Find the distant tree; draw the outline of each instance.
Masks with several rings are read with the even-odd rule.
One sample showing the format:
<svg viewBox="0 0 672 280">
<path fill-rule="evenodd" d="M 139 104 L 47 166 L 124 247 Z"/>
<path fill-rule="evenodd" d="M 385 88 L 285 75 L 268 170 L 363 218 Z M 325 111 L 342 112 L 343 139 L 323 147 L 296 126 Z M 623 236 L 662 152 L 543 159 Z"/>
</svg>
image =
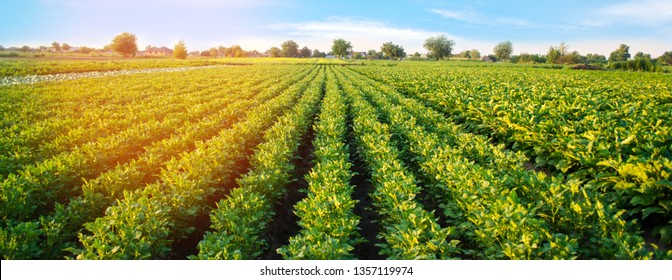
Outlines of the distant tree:
<svg viewBox="0 0 672 280">
<path fill-rule="evenodd" d="M 352 59 L 365 59 L 366 57 L 365 53 L 359 52 L 354 52 L 352 57 L 354 58 Z"/>
<path fill-rule="evenodd" d="M 479 51 L 475 49 L 473 49 L 469 52 L 470 58 L 470 59 L 479 60 L 481 57 L 481 55 Z"/>
<path fill-rule="evenodd" d="M 513 52 L 513 46 L 511 42 L 510 41 L 506 41 L 498 44 L 493 48 L 493 51 L 498 61 L 504 61 L 509 60 Z"/>
<path fill-rule="evenodd" d="M 64 42 L 61 46 L 61 48 L 63 51 L 67 51 L 70 50 L 71 46 L 69 44 L 65 43 Z"/>
<path fill-rule="evenodd" d="M 83 54 L 89 54 L 93 52 L 94 50 L 93 48 L 85 47 L 87 46 L 84 46 L 80 47 L 80 48 L 79 52 Z"/>
<path fill-rule="evenodd" d="M 470 55 L 470 51 L 464 50 L 466 51 L 463 51 L 455 55 L 455 57 L 462 58 L 470 59 L 468 58 L 472 57 Z"/>
<path fill-rule="evenodd" d="M 631 58 L 630 57 L 629 49 L 630 47 L 624 44 L 621 44 L 618 49 L 612 52 L 609 57 L 609 62 L 615 62 L 626 61 Z"/>
<path fill-rule="evenodd" d="M 295 42 L 291 40 L 290 40 L 283 42 L 281 46 L 281 56 L 284 57 L 298 57 L 299 53 L 299 45 Z"/>
<path fill-rule="evenodd" d="M 7 49 L 1 45 L 0 46 L 0 51 L 4 51 Z"/>
<path fill-rule="evenodd" d="M 261 54 L 256 50 L 250 50 L 252 51 L 247 51 L 246 54 L 247 57 L 261 57 Z"/>
<path fill-rule="evenodd" d="M 61 50 L 61 48 L 60 43 L 56 42 L 52 42 L 52 44 L 51 44 L 55 51 L 60 52 Z"/>
<path fill-rule="evenodd" d="M 584 63 L 586 59 L 577 52 L 578 51 L 574 51 L 570 53 L 567 53 L 559 58 L 558 63 L 561 64 L 575 64 Z"/>
<path fill-rule="evenodd" d="M 124 32 L 114 37 L 112 41 L 112 49 L 116 52 L 120 53 L 125 57 L 135 56 L 135 55 L 138 50 L 136 41 L 137 41 L 136 35 L 126 32 Z M 63 47 L 64 51 L 67 48 Z"/>
<path fill-rule="evenodd" d="M 218 55 L 218 49 L 214 47 L 210 48 L 208 52 L 209 52 L 210 56 L 215 57 L 219 56 Z"/>
<path fill-rule="evenodd" d="M 380 58 L 377 51 L 372 49 L 367 52 L 367 59 L 371 60 L 375 60 Z"/>
<path fill-rule="evenodd" d="M 643 58 L 651 60 L 652 59 L 651 54 L 645 54 L 641 51 L 636 53 L 634 58 Z"/>
<path fill-rule="evenodd" d="M 202 56 L 209 57 L 211 56 L 210 50 L 204 50 L 200 52 L 201 57 Z"/>
<path fill-rule="evenodd" d="M 22 52 L 30 52 L 32 50 L 29 46 L 25 45 L 21 47 L 20 50 Z"/>
<path fill-rule="evenodd" d="M 382 52 L 392 60 L 393 59 L 401 59 L 405 57 L 406 53 L 404 52 L 404 48 L 399 45 L 394 44 L 391 42 L 385 42 L 381 47 L 381 52 Z"/>
<path fill-rule="evenodd" d="M 244 57 L 247 55 L 240 45 L 232 45 L 232 46 L 226 49 L 226 56 L 231 57 Z"/>
<path fill-rule="evenodd" d="M 450 56 L 454 46 L 454 41 L 447 39 L 445 35 L 439 35 L 439 36 L 427 38 L 422 46 L 429 51 L 428 55 L 438 61 L 439 60 L 445 57 L 449 57 Z"/>
<path fill-rule="evenodd" d="M 275 47 L 271 47 L 269 50 L 270 56 L 273 57 L 280 57 L 281 55 L 281 50 L 279 48 Z"/>
<path fill-rule="evenodd" d="M 225 56 L 225 53 L 227 48 L 221 45 L 217 47 L 217 56 Z"/>
<path fill-rule="evenodd" d="M 351 42 L 347 41 L 343 39 L 334 39 L 333 41 L 332 50 L 333 54 L 339 58 L 345 57 L 346 56 L 351 52 L 352 48 Z"/>
<path fill-rule="evenodd" d="M 418 52 L 416 52 L 414 53 L 408 57 L 409 59 L 414 60 L 421 60 L 421 54 Z"/>
<path fill-rule="evenodd" d="M 312 53 L 312 57 L 321 58 L 327 57 L 325 56 L 327 55 L 323 52 L 321 52 L 317 49 L 314 49 Z"/>
<path fill-rule="evenodd" d="M 304 46 L 300 51 L 300 57 L 307 58 L 311 57 L 312 52 L 311 51 L 309 48 Z"/>
<path fill-rule="evenodd" d="M 514 61 L 513 56 L 511 60 L 511 61 L 515 63 L 532 63 L 534 62 L 531 55 L 527 53 L 521 53 L 518 57 L 516 61 Z"/>
<path fill-rule="evenodd" d="M 607 63 L 607 60 L 605 56 L 603 55 L 588 53 L 585 57 L 585 62 L 589 64 L 603 64 Z"/>
<path fill-rule="evenodd" d="M 559 60 L 559 59 L 562 55 L 562 54 L 558 48 L 551 46 L 548 51 L 547 54 L 547 63 L 550 64 L 557 64 Z"/>
<path fill-rule="evenodd" d="M 664 54 L 657 58 L 658 63 L 672 65 L 672 51 L 666 51 Z"/>
<path fill-rule="evenodd" d="M 187 55 L 188 52 L 184 42 L 181 40 L 174 46 L 174 50 L 173 52 L 174 58 L 179 59 L 186 59 Z"/>
</svg>

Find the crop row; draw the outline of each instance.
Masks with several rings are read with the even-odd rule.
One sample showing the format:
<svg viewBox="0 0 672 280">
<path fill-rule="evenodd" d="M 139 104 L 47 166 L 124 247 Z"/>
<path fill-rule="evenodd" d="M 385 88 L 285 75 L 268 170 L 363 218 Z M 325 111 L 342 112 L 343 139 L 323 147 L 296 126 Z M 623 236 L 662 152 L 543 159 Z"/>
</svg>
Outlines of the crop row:
<svg viewBox="0 0 672 280">
<path fill-rule="evenodd" d="M 452 228 L 442 228 L 433 213 L 427 211 L 415 200 L 421 189 L 416 183 L 416 180 L 401 160 L 401 154 L 391 140 L 392 136 L 389 126 L 379 121 L 379 117 L 374 107 L 363 98 L 361 90 L 341 73 L 337 72 L 342 89 L 345 93 L 351 108 L 353 123 L 353 133 L 356 140 L 358 154 L 366 163 L 371 175 L 371 181 L 375 187 L 374 192 L 370 194 L 374 201 L 374 205 L 381 218 L 379 235 L 384 239 L 385 243 L 376 245 L 381 247 L 380 254 L 385 255 L 392 259 L 440 259 L 453 258 L 458 240 L 451 239 Z"/>
<path fill-rule="evenodd" d="M 390 123 L 393 131 L 403 139 L 402 146 L 409 151 L 424 180 L 433 186 L 428 192 L 434 194 L 445 214 L 456 227 L 461 238 L 468 239 L 466 251 L 471 257 L 496 259 L 503 258 L 523 259 L 556 258 L 600 258 L 605 259 L 620 258 L 627 259 L 649 257 L 642 238 L 632 233 L 634 229 L 619 217 L 622 212 L 609 205 L 598 196 L 585 190 L 580 191 L 575 183 L 563 184 L 557 180 L 545 180 L 545 175 L 528 171 L 523 167 L 524 157 L 514 155 L 491 145 L 482 137 L 462 132 L 458 126 L 452 124 L 435 111 L 424 106 L 414 99 L 406 98 L 390 88 L 361 77 L 356 77 L 360 87 L 375 104 Z"/>
<path fill-rule="evenodd" d="M 299 219 L 298 224 L 301 228 L 299 234 L 290 238 L 288 244 L 277 251 L 286 259 L 355 259 L 353 252 L 355 244 L 365 241 L 361 240 L 358 226 L 360 218 L 352 212 L 357 201 L 352 198 L 354 187 L 350 182 L 353 176 L 352 167 L 350 160 L 349 150 L 345 143 L 347 134 L 346 122 L 348 107 L 345 99 L 338 85 L 334 72 L 330 69 L 327 74 L 326 90 L 318 120 L 315 126 L 316 136 L 313 143 L 314 149 L 314 167 L 307 176 L 308 188 L 308 196 L 293 207 Z"/>
<path fill-rule="evenodd" d="M 664 75 L 635 73 L 552 72 L 538 69 L 528 69 L 524 72 L 501 69 L 447 69 L 406 67 L 391 69 L 356 68 L 356 70 L 418 98 L 476 133 L 490 135 L 495 139 L 524 152 L 534 160 L 535 165 L 563 174 L 570 180 L 575 180 L 588 192 L 600 193 L 620 208 L 630 210 L 624 215 L 629 219 L 646 220 L 656 225 L 654 231 L 664 243 L 672 241 L 672 194 L 669 187 L 672 183 L 672 120 L 669 116 L 672 109 L 672 85 Z"/>
<path fill-rule="evenodd" d="M 284 187 L 291 181 L 294 168 L 293 157 L 297 152 L 302 136 L 308 130 L 323 93 L 324 69 L 315 77 L 295 107 L 284 115 L 279 121 L 264 134 L 264 142 L 255 149 L 255 154 L 250 160 L 251 170 L 237 181 L 239 186 L 235 189 L 224 199 L 219 201 L 216 208 L 210 214 L 212 231 L 205 234 L 198 246 L 199 250 L 198 259 L 252 259 L 258 257 L 267 249 L 267 242 L 261 236 L 268 224 L 274 217 L 273 205 L 282 196 L 285 191 Z"/>
<path fill-rule="evenodd" d="M 194 149 L 197 141 L 204 141 L 214 136 L 221 130 L 231 126 L 235 122 L 245 118 L 250 109 L 262 104 L 293 83 L 304 77 L 306 73 L 284 77 L 282 83 L 271 77 L 257 88 L 253 87 L 231 96 L 237 99 L 231 104 L 197 122 L 183 126 L 169 138 L 155 143 L 145 148 L 145 152 L 136 159 L 126 164 L 122 164 L 92 180 L 86 181 L 82 187 L 82 195 L 73 199 L 66 205 L 58 205 L 55 212 L 51 215 L 40 218 L 39 222 L 22 223 L 5 229 L 4 255 L 14 258 L 43 258 L 50 259 L 62 257 L 63 249 L 73 244 L 83 224 L 103 215 L 105 208 L 111 205 L 116 199 L 120 199 L 124 191 L 132 191 L 154 181 L 167 160 Z M 22 248 L 18 247 L 20 238 Z M 262 93 L 257 94 L 262 89 Z"/>
<path fill-rule="evenodd" d="M 14 172 L 25 166 L 71 149 L 76 146 L 123 131 L 133 125 L 146 122 L 150 119 L 161 119 L 169 114 L 179 112 L 188 112 L 197 105 L 216 98 L 226 92 L 233 94 L 230 89 L 260 88 L 268 84 L 258 84 L 268 77 L 265 73 L 258 71 L 251 75 L 244 75 L 248 78 L 235 81 L 243 81 L 244 85 L 232 87 L 233 79 L 226 79 L 224 83 L 215 83 L 216 79 L 205 80 L 206 85 L 199 81 L 194 81 L 206 87 L 176 87 L 172 89 L 161 86 L 155 87 L 156 83 L 164 83 L 168 80 L 142 78 L 130 83 L 136 85 L 129 89 L 124 89 L 124 85 L 130 82 L 122 80 L 116 80 L 104 87 L 91 85 L 64 87 L 60 84 L 45 87 L 39 90 L 49 92 L 41 95 L 57 96 L 67 101 L 58 100 L 62 104 L 47 110 L 54 115 L 34 122 L 14 121 L 12 127 L 6 128 L 0 141 L 0 160 L 5 163 L 0 168 L 0 178 Z M 118 88 L 123 94 L 117 93 L 110 97 L 96 96 L 95 100 L 108 100 L 103 103 L 88 101 L 92 92 L 101 93 L 111 88 Z M 238 73 L 231 71 L 209 71 L 211 77 Z M 191 103 L 182 102 L 187 94 Z M 14 114 L 15 119 L 20 114 Z M 48 103 L 53 106 L 55 102 Z M 54 97 L 43 97 L 49 99 Z"/>
<path fill-rule="evenodd" d="M 248 152 L 262 141 L 263 132 L 275 122 L 278 115 L 289 107 L 300 97 L 307 86 L 317 75 L 316 70 L 307 77 L 293 84 L 277 97 L 249 111 L 245 120 L 234 124 L 230 129 L 223 130 L 215 137 L 206 142 L 198 143 L 195 150 L 167 163 L 156 182 L 136 191 L 128 192 L 113 206 L 107 209 L 104 216 L 84 225 L 88 233 L 80 234 L 81 249 L 75 250 L 79 259 L 139 259 L 168 257 L 174 242 L 185 238 L 194 231 L 197 224 L 197 218 L 207 213 L 211 207 L 209 201 L 222 194 L 228 192 L 227 188 L 244 168 Z"/>
</svg>

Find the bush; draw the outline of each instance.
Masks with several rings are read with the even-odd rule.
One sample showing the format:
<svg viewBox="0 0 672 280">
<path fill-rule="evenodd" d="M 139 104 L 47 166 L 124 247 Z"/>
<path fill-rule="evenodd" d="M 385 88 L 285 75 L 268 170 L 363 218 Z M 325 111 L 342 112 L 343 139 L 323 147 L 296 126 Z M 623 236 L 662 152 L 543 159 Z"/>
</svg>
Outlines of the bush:
<svg viewBox="0 0 672 280">
<path fill-rule="evenodd" d="M 662 72 L 662 67 L 655 62 L 648 58 L 643 57 L 641 58 L 636 58 L 632 60 L 617 62 L 613 62 L 609 64 L 609 69 L 632 71 L 655 72 Z"/>
<path fill-rule="evenodd" d="M 577 70 L 604 70 L 601 66 L 597 65 L 583 64 L 579 64 L 572 66 L 572 68 L 570 69 Z"/>
</svg>

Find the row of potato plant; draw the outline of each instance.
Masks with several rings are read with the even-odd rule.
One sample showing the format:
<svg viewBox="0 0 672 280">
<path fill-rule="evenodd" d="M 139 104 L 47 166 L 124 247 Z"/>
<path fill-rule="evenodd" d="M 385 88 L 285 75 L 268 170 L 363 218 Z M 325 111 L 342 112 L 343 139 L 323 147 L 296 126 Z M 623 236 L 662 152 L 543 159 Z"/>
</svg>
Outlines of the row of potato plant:
<svg viewBox="0 0 672 280">
<path fill-rule="evenodd" d="M 350 113 L 353 120 L 353 130 L 358 154 L 366 163 L 375 189 L 371 195 L 377 212 L 381 215 L 379 235 L 386 243 L 376 245 L 381 247 L 380 254 L 392 259 L 442 259 L 455 258 L 458 251 L 457 245 L 459 241 L 451 238 L 453 227 L 441 228 L 434 214 L 425 210 L 422 205 L 415 200 L 417 195 L 421 190 L 414 177 L 400 161 L 400 153 L 390 140 L 392 136 L 387 125 L 379 121 L 374 107 L 363 98 L 360 89 L 355 86 L 353 82 L 337 71 L 341 86 L 351 107 Z"/>
<path fill-rule="evenodd" d="M 618 216 L 618 211 L 604 206 L 596 197 L 581 193 L 570 185 L 552 184 L 543 181 L 544 175 L 527 172 L 520 161 L 516 164 L 505 157 L 506 152 L 492 153 L 489 160 L 483 160 L 483 154 L 473 152 L 488 150 L 498 150 L 477 136 L 471 137 L 465 133 L 460 134 L 463 141 L 455 143 L 457 129 L 444 130 L 438 125 L 449 123 L 430 109 L 414 103 L 412 99 L 404 99 L 397 105 L 392 104 L 394 91 L 381 85 L 361 85 L 392 123 L 393 130 L 405 138 L 403 146 L 408 148 L 428 181 L 440 188 L 431 190 L 437 194 L 445 213 L 456 223 L 464 236 L 472 236 L 477 249 L 472 252 L 476 258 L 511 258 L 515 259 L 562 258 L 626 258 L 649 257 L 643 247 L 643 239 L 629 232 L 630 228 Z M 435 127 L 436 132 L 430 132 L 420 124 L 413 115 L 428 116 L 430 111 L 436 117 L 429 120 L 425 127 Z M 387 93 L 386 98 L 380 95 L 381 90 Z M 495 164 L 504 162 L 506 166 Z M 549 203 L 555 207 L 546 207 Z M 582 240 L 580 246 L 576 240 Z"/>
<path fill-rule="evenodd" d="M 106 112 L 100 107 L 83 113 L 85 117 L 79 118 L 66 118 L 56 117 L 43 120 L 49 125 L 35 124 L 23 131 L 18 135 L 8 135 L 2 139 L 7 149 L 5 154 L 0 156 L 0 160 L 3 164 L 0 173 L 0 178 L 5 177 L 35 163 L 45 160 L 64 152 L 68 152 L 78 146 L 123 132 L 141 123 L 145 123 L 151 120 L 163 119 L 170 115 L 188 111 L 198 105 L 212 101 L 219 94 L 208 89 L 207 94 L 185 93 L 190 96 L 190 103 L 181 102 L 185 97 L 181 94 L 171 96 L 167 95 L 160 98 L 152 98 L 153 102 L 136 104 L 122 108 L 113 108 L 113 112 Z"/>
<path fill-rule="evenodd" d="M 210 213 L 212 231 L 205 233 L 202 241 L 198 244 L 199 254 L 193 258 L 204 259 L 255 259 L 268 249 L 267 241 L 261 237 L 268 224 L 275 217 L 274 204 L 286 192 L 285 186 L 292 181 L 292 175 L 295 167 L 293 162 L 298 150 L 302 137 L 308 130 L 319 104 L 322 94 L 325 73 L 322 69 L 304 93 L 302 98 L 294 108 L 279 119 L 277 123 L 264 134 L 264 142 L 258 146 L 250 160 L 251 170 L 237 181 L 239 187 L 231 191 L 229 195 L 217 203 L 217 208 Z"/>
<path fill-rule="evenodd" d="M 270 102 L 262 104 L 248 112 L 248 118 L 235 124 L 229 129 L 221 131 L 218 136 L 204 143 L 197 143 L 196 149 L 168 162 L 162 171 L 158 181 L 140 190 L 124 193 L 124 197 L 113 206 L 107 209 L 105 215 L 84 226 L 89 233 L 78 235 L 83 248 L 75 250 L 78 259 L 143 259 L 167 257 L 174 242 L 185 238 L 195 230 L 196 218 L 207 214 L 211 207 L 209 201 L 219 193 L 226 193 L 226 187 L 244 170 L 247 153 L 262 141 L 263 132 L 272 125 L 283 111 L 292 106 L 312 80 L 316 77 L 317 72 L 313 71 L 309 76 L 287 88 L 279 97 Z"/>
<path fill-rule="evenodd" d="M 10 259 L 51 259 L 62 258 L 65 252 L 62 250 L 73 245 L 83 224 L 103 215 L 105 208 L 113 204 L 115 200 L 121 198 L 123 191 L 132 190 L 153 182 L 166 161 L 183 153 L 194 149 L 197 141 L 204 141 L 214 136 L 221 130 L 231 126 L 235 122 L 245 118 L 248 111 L 274 97 L 279 92 L 306 75 L 306 71 L 299 72 L 300 68 L 292 68 L 296 71 L 269 78 L 258 86 L 247 88 L 243 82 L 234 91 L 226 93 L 238 100 L 198 122 L 184 126 L 170 138 L 157 142 L 146 148 L 144 153 L 136 159 L 126 164 L 120 165 L 92 180 L 86 181 L 82 187 L 82 195 L 73 199 L 66 205 L 58 205 L 52 215 L 40 217 L 39 221 L 28 222 L 34 225 L 21 224 L 4 229 L 0 241 L 4 257 Z"/>
<path fill-rule="evenodd" d="M 360 237 L 358 225 L 360 218 L 352 212 L 357 201 L 352 198 L 354 187 L 350 183 L 353 176 L 348 147 L 345 143 L 347 129 L 346 125 L 347 105 L 338 85 L 333 70 L 329 69 L 326 84 L 326 91 L 318 121 L 315 126 L 316 137 L 313 143 L 314 166 L 306 177 L 308 184 L 308 196 L 293 207 L 299 219 L 298 224 L 301 228 L 299 234 L 290 238 L 288 244 L 277 251 L 286 259 L 320 259 L 324 260 L 345 259 L 354 259 L 353 251 L 356 244 L 363 241 Z"/>
<path fill-rule="evenodd" d="M 490 135 L 530 155 L 538 166 L 548 166 L 582 182 L 582 187 L 603 193 L 608 199 L 617 203 L 619 208 L 630 209 L 626 215 L 630 219 L 646 219 L 655 226 L 654 231 L 664 243 L 672 242 L 672 173 L 672 120 L 669 116 L 672 105 L 672 82 L 663 74 L 628 73 L 561 72 L 528 68 L 524 72 L 507 69 L 448 69 L 408 67 L 403 69 L 361 69 L 357 70 L 408 92 L 466 125 L 474 132 Z"/>
<path fill-rule="evenodd" d="M 121 132 L 78 147 L 69 152 L 63 153 L 34 165 L 27 166 L 17 173 L 10 174 L 3 182 L 0 191 L 0 214 L 3 226 L 13 222 L 27 221 L 50 212 L 56 203 L 65 203 L 71 198 L 79 194 L 83 178 L 88 180 L 94 178 L 101 173 L 136 158 L 144 152 L 144 147 L 156 141 L 168 138 L 184 125 L 208 116 L 214 110 L 232 102 L 237 98 L 233 96 L 229 98 L 215 98 L 208 101 L 203 106 L 194 106 L 193 110 L 171 114 L 160 120 L 150 119 L 145 122 L 133 125 L 128 129 Z"/>
<path fill-rule="evenodd" d="M 0 162 L 5 163 L 0 166 L 0 178 L 19 170 L 24 166 L 43 160 L 62 152 L 68 151 L 76 146 L 123 131 L 133 125 L 152 119 L 161 119 L 169 114 L 188 110 L 195 105 L 215 98 L 222 91 L 232 86 L 234 79 L 224 79 L 223 83 L 215 77 L 226 75 L 235 75 L 240 71 L 231 71 L 227 68 L 214 71 L 199 71 L 199 75 L 190 75 L 199 77 L 206 76 L 209 80 L 191 79 L 201 87 L 178 85 L 167 87 L 155 87 L 154 83 L 168 83 L 164 78 L 144 78 L 136 81 L 137 77 L 128 78 L 133 81 L 114 80 L 105 85 L 99 81 L 96 85 L 85 82 L 64 87 L 60 82 L 25 93 L 44 98 L 40 95 L 59 96 L 66 100 L 49 98 L 48 105 L 61 104 L 50 109 L 50 117 L 36 121 L 26 122 L 20 114 L 10 114 L 12 126 L 3 129 L 3 136 L 0 140 Z M 258 71 L 241 72 L 246 78 L 238 81 L 243 81 L 249 86 L 255 85 L 265 78 L 265 72 Z M 108 98 L 105 93 L 116 88 L 115 94 Z M 186 95 L 190 97 L 191 104 L 182 102 Z M 100 104 L 95 104 L 98 99 L 107 100 Z M 98 92 L 97 97 L 90 96 L 91 92 Z M 133 84 L 132 88 L 126 84 Z"/>
</svg>

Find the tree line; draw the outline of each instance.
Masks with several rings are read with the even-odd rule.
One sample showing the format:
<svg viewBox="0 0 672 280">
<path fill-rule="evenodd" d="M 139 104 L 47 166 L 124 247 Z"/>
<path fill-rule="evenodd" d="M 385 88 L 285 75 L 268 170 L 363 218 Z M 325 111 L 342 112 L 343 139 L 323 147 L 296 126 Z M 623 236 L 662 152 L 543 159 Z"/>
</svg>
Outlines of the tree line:
<svg viewBox="0 0 672 280">
<path fill-rule="evenodd" d="M 564 42 L 556 46 L 550 46 L 546 54 L 535 54 L 521 53 L 517 55 L 513 54 L 514 47 L 510 41 L 501 42 L 494 46 L 491 54 L 482 56 L 480 52 L 475 49 L 454 53 L 455 42 L 443 35 L 426 38 L 423 46 L 428 52 L 424 55 L 417 52 L 409 56 L 401 45 L 389 41 L 382 44 L 379 51 L 371 49 L 366 52 L 353 52 L 352 43 L 344 39 L 334 39 L 330 51 L 326 53 L 316 49 L 311 49 L 306 46 L 301 48 L 294 40 L 287 40 L 278 47 L 272 47 L 263 53 L 256 51 L 245 51 L 238 45 L 228 47 L 221 46 L 199 51 L 188 51 L 184 42 L 179 40 L 172 51 L 175 58 L 184 59 L 190 54 L 194 56 L 213 57 L 256 57 L 265 56 L 269 57 L 314 58 L 323 58 L 329 56 L 341 59 L 381 59 L 400 60 L 405 59 L 418 60 L 422 59 L 435 60 L 451 59 L 510 62 L 515 63 L 534 63 L 582 65 L 596 65 L 600 68 L 605 64 L 608 68 L 617 69 L 647 71 L 660 71 L 662 65 L 672 65 L 672 51 L 666 52 L 658 58 L 654 58 L 649 54 L 639 52 L 631 57 L 629 45 L 622 44 L 607 57 L 603 55 L 590 53 L 583 56 L 576 51 L 570 51 L 569 46 Z M 126 57 L 134 56 L 138 53 L 137 38 L 133 33 L 125 32 L 114 37 L 111 43 L 102 50 L 112 50 Z M 52 42 L 52 49 L 58 51 L 69 51 L 72 47 L 66 43 Z M 78 49 L 83 53 L 89 53 L 94 49 L 83 47 Z M 19 51 L 29 51 L 29 47 L 25 46 Z M 6 50 L 0 45 L 0 51 Z"/>
</svg>

